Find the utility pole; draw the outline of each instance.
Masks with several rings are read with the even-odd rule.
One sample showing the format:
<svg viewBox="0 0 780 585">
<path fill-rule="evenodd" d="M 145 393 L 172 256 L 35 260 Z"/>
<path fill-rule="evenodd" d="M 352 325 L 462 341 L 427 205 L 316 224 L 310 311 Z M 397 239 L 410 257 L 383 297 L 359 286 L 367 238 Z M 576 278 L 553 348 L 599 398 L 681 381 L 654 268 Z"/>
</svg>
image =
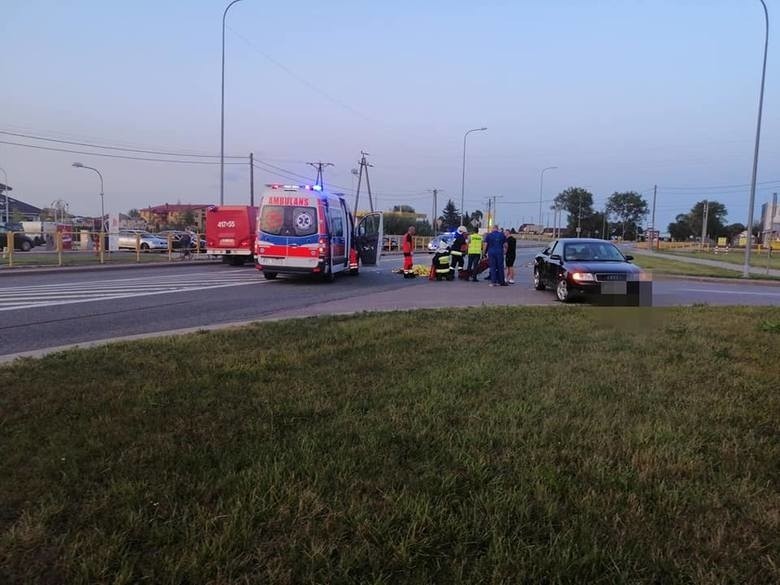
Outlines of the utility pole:
<svg viewBox="0 0 780 585">
<path fill-rule="evenodd" d="M 702 233 L 701 237 L 700 248 L 703 249 L 704 245 L 704 241 L 706 237 L 707 233 L 707 226 L 708 218 L 709 204 L 708 200 L 705 200 L 703 206 L 703 214 Z"/>
<path fill-rule="evenodd" d="M 317 170 L 317 176 L 315 184 L 319 186 L 324 190 L 324 185 L 323 168 L 330 166 L 336 166 L 332 163 L 328 162 L 324 163 L 320 161 L 315 162 L 307 162 L 307 165 L 311 166 Z"/>
<path fill-rule="evenodd" d="M 435 188 L 427 191 L 433 195 L 432 206 L 431 225 L 432 229 L 435 233 L 437 226 L 437 208 L 438 210 L 437 197 L 438 193 L 442 192 L 444 190 L 437 189 Z"/>
<path fill-rule="evenodd" d="M 355 198 L 355 215 L 357 214 L 358 208 L 359 198 L 363 175 L 365 174 L 366 181 L 368 192 L 370 211 L 374 213 L 374 207 L 368 171 L 368 167 L 373 167 L 373 165 L 367 162 L 366 156 L 370 156 L 368 152 L 361 151 L 361 159 L 359 162 L 359 166 L 358 183 Z"/>
<path fill-rule="evenodd" d="M 654 185 L 653 194 L 652 219 L 651 238 L 651 242 L 649 248 L 651 250 L 654 248 L 654 244 L 656 236 L 656 229 L 655 225 L 656 207 L 657 185 Z M 658 237 L 658 241 L 660 241 L 660 237 Z"/>
<path fill-rule="evenodd" d="M 249 157 L 250 165 L 250 207 L 254 207 L 255 203 L 254 202 L 254 164 L 253 153 L 250 153 Z"/>
<path fill-rule="evenodd" d="M 492 196 L 492 208 L 491 206 L 492 214 L 492 221 L 490 226 L 489 226 L 492 230 L 493 225 L 496 225 L 495 218 L 497 206 L 497 201 L 495 201 L 499 198 L 501 198 L 504 196 Z"/>
</svg>

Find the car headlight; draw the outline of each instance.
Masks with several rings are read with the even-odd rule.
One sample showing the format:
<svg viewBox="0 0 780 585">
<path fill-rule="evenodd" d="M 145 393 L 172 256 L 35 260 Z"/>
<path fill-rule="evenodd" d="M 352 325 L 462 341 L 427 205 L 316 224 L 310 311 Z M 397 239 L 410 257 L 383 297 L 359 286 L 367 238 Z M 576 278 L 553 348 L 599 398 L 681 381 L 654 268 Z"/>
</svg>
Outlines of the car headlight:
<svg viewBox="0 0 780 585">
<path fill-rule="evenodd" d="M 576 272 L 572 274 L 572 280 L 579 282 L 595 282 L 596 280 L 595 275 L 591 273 L 581 272 Z"/>
</svg>

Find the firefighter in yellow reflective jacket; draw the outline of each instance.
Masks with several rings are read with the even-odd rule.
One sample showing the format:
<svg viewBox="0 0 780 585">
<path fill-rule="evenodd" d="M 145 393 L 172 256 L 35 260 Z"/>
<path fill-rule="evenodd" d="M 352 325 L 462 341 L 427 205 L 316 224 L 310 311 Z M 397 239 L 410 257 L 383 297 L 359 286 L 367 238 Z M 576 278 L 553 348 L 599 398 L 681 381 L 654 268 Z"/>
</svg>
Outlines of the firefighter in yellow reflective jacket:
<svg viewBox="0 0 780 585">
<path fill-rule="evenodd" d="M 477 232 L 473 232 L 469 237 L 468 242 L 468 266 L 467 271 L 470 280 L 477 281 L 477 273 L 478 267 L 482 254 L 483 236 Z"/>
<path fill-rule="evenodd" d="M 433 257 L 432 263 L 433 273 L 436 281 L 444 279 L 449 280 L 453 280 L 454 276 L 454 271 L 451 266 L 451 256 L 449 248 L 442 241 Z"/>
</svg>

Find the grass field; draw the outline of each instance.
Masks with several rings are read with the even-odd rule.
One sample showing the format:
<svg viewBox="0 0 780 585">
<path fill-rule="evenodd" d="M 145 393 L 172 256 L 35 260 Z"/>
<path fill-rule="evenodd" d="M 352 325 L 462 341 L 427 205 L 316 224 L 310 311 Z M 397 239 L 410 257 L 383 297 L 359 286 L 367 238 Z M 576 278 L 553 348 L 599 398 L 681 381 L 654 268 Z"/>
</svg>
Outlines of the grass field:
<svg viewBox="0 0 780 585">
<path fill-rule="evenodd" d="M 744 265 L 744 250 L 732 250 L 726 253 L 699 252 L 693 251 L 683 252 L 667 251 L 671 254 L 696 258 L 701 258 L 726 262 L 739 265 Z M 751 259 L 750 266 L 757 268 L 767 268 L 767 254 L 763 250 L 760 254 L 755 251 L 751 255 Z M 780 269 L 780 252 L 774 251 L 769 259 L 769 269 Z"/>
<path fill-rule="evenodd" d="M 736 268 L 734 270 L 691 263 L 683 261 L 672 260 L 665 258 L 643 254 L 637 254 L 633 262 L 637 265 L 647 270 L 660 274 L 664 274 L 707 277 L 730 278 L 742 278 L 742 272 Z M 758 274 L 752 274 L 751 278 L 755 279 L 770 280 L 778 280 L 777 277 Z"/>
<path fill-rule="evenodd" d="M 780 308 L 602 309 L 560 306 L 547 308 L 502 308 L 434 311 L 296 320 L 64 353 L 0 368 L 0 583 L 19 583 L 767 583 L 780 581 L 780 392 Z"/>
</svg>

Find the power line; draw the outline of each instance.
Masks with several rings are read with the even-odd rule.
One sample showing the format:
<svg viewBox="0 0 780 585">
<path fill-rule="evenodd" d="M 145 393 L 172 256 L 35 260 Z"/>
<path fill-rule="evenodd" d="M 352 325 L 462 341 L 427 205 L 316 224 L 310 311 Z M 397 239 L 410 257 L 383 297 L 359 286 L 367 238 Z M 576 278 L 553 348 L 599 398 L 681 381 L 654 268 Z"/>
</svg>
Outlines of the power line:
<svg viewBox="0 0 780 585">
<path fill-rule="evenodd" d="M 102 145 L 85 142 L 73 141 L 33 135 L 1 130 L 0 134 L 41 141 L 63 144 L 74 145 L 100 149 L 147 154 L 167 156 L 181 156 L 193 158 L 219 158 L 219 155 L 196 154 L 191 154 L 179 152 L 170 152 L 106 145 Z M 224 158 L 241 159 L 247 158 L 243 156 L 227 156 Z"/>
<path fill-rule="evenodd" d="M 28 148 L 58 152 L 62 152 L 92 156 L 148 162 L 159 162 L 175 164 L 219 165 L 219 161 L 198 161 L 141 157 L 84 151 L 28 144 L 0 140 L 0 144 Z M 247 164 L 242 162 L 230 162 L 224 164 L 239 165 Z"/>
</svg>

